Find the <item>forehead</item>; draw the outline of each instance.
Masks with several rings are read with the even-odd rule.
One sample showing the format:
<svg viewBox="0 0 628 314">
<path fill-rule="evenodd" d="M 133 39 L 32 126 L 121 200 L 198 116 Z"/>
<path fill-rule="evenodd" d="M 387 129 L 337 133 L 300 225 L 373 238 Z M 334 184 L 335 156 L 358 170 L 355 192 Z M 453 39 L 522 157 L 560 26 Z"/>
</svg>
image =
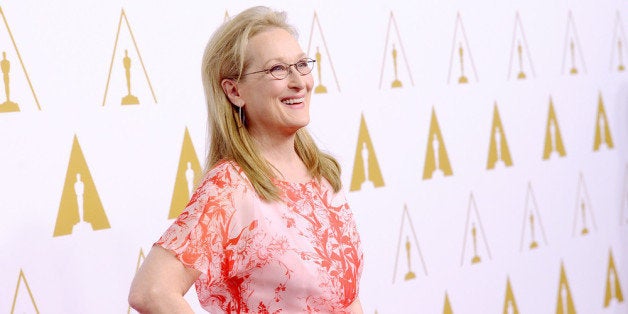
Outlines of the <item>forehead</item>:
<svg viewBox="0 0 628 314">
<path fill-rule="evenodd" d="M 293 35 L 284 29 L 278 28 L 270 28 L 251 37 L 246 48 L 246 59 L 251 64 L 263 65 L 272 61 L 291 62 L 299 58 L 304 54 L 299 44 Z"/>
</svg>

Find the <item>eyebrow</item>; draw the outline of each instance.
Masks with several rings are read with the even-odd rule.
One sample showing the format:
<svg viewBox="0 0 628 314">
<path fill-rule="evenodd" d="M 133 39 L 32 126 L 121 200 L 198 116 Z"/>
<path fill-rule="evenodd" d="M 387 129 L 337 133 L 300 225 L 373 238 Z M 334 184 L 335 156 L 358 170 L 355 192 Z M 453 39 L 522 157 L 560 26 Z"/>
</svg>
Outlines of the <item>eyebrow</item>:
<svg viewBox="0 0 628 314">
<path fill-rule="evenodd" d="M 265 62 L 263 66 L 265 67 L 271 65 L 273 65 L 277 63 L 283 63 L 287 64 L 291 62 L 288 62 L 282 57 L 278 58 L 273 58 Z M 304 52 L 300 54 L 299 54 L 295 61 L 299 61 L 305 58 L 307 58 L 307 56 Z"/>
</svg>

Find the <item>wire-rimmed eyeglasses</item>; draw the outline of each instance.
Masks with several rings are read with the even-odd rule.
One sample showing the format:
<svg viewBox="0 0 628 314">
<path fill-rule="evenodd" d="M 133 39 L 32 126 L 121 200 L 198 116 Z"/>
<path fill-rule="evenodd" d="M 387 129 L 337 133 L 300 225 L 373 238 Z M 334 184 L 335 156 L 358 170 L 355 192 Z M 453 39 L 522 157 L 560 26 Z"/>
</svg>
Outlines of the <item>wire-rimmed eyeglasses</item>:
<svg viewBox="0 0 628 314">
<path fill-rule="evenodd" d="M 294 67 L 299 74 L 304 75 L 310 74 L 313 69 L 313 66 L 316 60 L 305 58 L 300 60 L 293 64 L 279 63 L 274 65 L 269 68 L 258 71 L 242 74 L 242 77 L 247 75 L 259 73 L 264 73 L 269 74 L 276 79 L 281 80 L 286 78 L 290 72 L 290 67 Z"/>
</svg>

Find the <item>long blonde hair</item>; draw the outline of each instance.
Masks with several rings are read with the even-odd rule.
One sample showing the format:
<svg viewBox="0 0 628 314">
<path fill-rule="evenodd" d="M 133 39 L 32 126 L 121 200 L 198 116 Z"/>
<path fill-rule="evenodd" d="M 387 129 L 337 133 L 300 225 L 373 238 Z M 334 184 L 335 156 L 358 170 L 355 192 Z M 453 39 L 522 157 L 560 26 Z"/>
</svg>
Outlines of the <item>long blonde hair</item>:
<svg viewBox="0 0 628 314">
<path fill-rule="evenodd" d="M 240 166 L 260 197 L 267 201 L 280 200 L 279 190 L 271 181 L 275 176 L 271 166 L 260 154 L 244 122 L 240 120 L 238 108 L 231 103 L 221 87 L 222 79 L 231 78 L 239 80 L 246 66 L 245 53 L 249 38 L 269 28 L 282 28 L 297 37 L 296 30 L 286 22 L 286 12 L 277 12 L 265 7 L 258 6 L 246 10 L 226 22 L 215 31 L 205 49 L 202 64 L 202 76 L 208 111 L 208 129 L 209 151 L 206 162 L 206 172 L 222 160 L 233 160 Z M 297 131 L 295 138 L 295 150 L 306 166 L 310 175 L 318 179 L 325 178 L 337 193 L 341 188 L 340 165 L 333 157 L 321 151 L 304 127 Z"/>
</svg>

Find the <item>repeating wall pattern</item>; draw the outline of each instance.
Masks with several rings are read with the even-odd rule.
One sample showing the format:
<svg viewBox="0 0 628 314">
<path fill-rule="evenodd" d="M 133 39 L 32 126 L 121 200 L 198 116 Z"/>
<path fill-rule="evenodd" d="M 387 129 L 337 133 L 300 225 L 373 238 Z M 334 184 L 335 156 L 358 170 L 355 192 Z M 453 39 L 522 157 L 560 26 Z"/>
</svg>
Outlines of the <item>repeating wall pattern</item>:
<svg viewBox="0 0 628 314">
<path fill-rule="evenodd" d="M 344 189 L 355 214 L 366 258 L 360 293 L 365 313 L 628 313 L 628 75 L 628 3 L 622 0 L 506 3 L 453 1 L 305 2 L 268 1 L 263 4 L 288 12 L 290 22 L 299 29 L 301 47 L 315 62 L 310 130 L 321 147 L 336 156 L 342 165 Z M 77 1 L 55 4 L 24 1 L 0 3 L 0 72 L 0 192 L 0 311 L 12 313 L 130 313 L 126 298 L 133 275 L 158 237 L 183 209 L 204 166 L 206 149 L 206 113 L 200 75 L 200 61 L 204 46 L 216 26 L 253 3 L 246 1 L 190 3 L 131 1 L 94 4 Z M 197 311 L 201 311 L 193 288 L 186 297 Z"/>
</svg>

